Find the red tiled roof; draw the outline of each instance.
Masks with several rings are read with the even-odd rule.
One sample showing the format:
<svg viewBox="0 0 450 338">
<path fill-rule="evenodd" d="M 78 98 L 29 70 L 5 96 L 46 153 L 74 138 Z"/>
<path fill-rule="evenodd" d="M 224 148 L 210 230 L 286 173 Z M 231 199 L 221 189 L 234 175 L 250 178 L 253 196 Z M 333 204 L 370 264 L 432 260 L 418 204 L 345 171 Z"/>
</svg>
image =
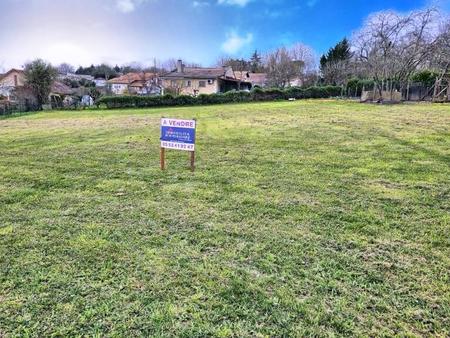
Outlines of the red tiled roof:
<svg viewBox="0 0 450 338">
<path fill-rule="evenodd" d="M 155 78 L 159 76 L 158 75 L 154 73 L 147 73 L 140 72 L 138 73 L 129 73 L 114 79 L 109 80 L 108 83 L 112 84 L 116 83 L 117 84 L 129 84 L 135 81 L 147 81 Z"/>
</svg>

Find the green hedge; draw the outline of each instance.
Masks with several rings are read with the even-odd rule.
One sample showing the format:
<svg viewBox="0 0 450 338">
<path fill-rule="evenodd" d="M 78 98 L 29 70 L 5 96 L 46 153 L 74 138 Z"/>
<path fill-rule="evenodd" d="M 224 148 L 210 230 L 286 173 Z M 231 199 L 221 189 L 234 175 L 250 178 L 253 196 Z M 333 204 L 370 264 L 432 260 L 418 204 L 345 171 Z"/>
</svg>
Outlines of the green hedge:
<svg viewBox="0 0 450 338">
<path fill-rule="evenodd" d="M 293 98 L 298 99 L 323 98 L 335 97 L 341 95 L 341 87 L 333 86 L 326 86 L 322 87 L 311 87 L 307 88 L 293 87 L 284 90 L 278 89 L 263 89 L 257 88 L 249 92 L 241 91 L 233 91 L 225 93 L 213 94 L 202 94 L 196 97 L 185 95 L 174 96 L 169 94 L 161 96 L 106 96 L 99 99 L 96 103 L 98 105 L 105 105 L 109 108 L 130 108 L 157 107 L 217 104 L 247 102 L 256 102 L 282 100 Z"/>
</svg>

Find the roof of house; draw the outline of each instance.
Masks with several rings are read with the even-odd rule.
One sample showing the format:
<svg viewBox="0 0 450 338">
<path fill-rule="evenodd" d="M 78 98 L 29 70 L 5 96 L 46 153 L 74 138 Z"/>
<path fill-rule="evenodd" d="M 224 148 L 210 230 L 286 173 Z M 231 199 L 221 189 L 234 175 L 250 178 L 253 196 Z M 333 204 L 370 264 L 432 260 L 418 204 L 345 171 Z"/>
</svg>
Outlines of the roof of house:
<svg viewBox="0 0 450 338">
<path fill-rule="evenodd" d="M 204 79 L 213 79 L 225 76 L 227 69 L 222 67 L 211 68 L 193 67 L 184 67 L 183 72 L 179 73 L 176 69 L 168 73 L 163 75 L 162 78 L 171 79 L 187 78 Z"/>
<path fill-rule="evenodd" d="M 67 78 L 71 79 L 78 80 L 78 81 L 84 79 L 89 81 L 93 81 L 94 79 L 94 77 L 90 75 L 80 74 L 72 73 L 68 73 L 66 74 L 61 74 L 60 73 L 59 78 L 63 79 Z"/>
<path fill-rule="evenodd" d="M 108 81 L 108 83 L 113 84 L 130 84 L 135 81 L 148 81 L 157 77 L 158 75 L 155 73 L 145 72 L 147 73 L 140 72 L 136 72 L 138 73 L 129 73 L 116 78 L 114 78 Z"/>
<path fill-rule="evenodd" d="M 60 81 L 55 81 L 52 85 L 51 89 L 51 93 L 53 94 L 66 95 L 70 95 L 74 93 L 73 89 L 63 83 L 59 82 Z"/>
<path fill-rule="evenodd" d="M 134 81 L 129 84 L 131 88 L 132 87 L 145 87 L 146 83 L 146 81 L 142 80 L 136 80 Z"/>
<path fill-rule="evenodd" d="M 11 69 L 5 73 L 4 74 L 0 74 L 0 80 L 1 80 L 11 73 L 13 72 L 17 72 L 22 74 L 26 73 L 23 70 L 19 69 L 11 68 L 13 69 Z"/>
<path fill-rule="evenodd" d="M 250 82 L 255 85 L 256 84 L 263 84 L 267 82 L 267 74 L 265 73 L 259 73 L 241 72 L 235 71 L 234 73 L 236 78 L 241 80 L 242 81 Z"/>
</svg>

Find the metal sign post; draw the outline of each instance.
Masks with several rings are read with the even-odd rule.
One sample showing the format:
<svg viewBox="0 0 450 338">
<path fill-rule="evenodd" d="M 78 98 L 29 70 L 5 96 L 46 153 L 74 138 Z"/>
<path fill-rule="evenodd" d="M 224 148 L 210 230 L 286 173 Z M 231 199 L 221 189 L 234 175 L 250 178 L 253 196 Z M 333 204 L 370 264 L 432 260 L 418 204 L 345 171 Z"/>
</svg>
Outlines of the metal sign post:
<svg viewBox="0 0 450 338">
<path fill-rule="evenodd" d="M 161 143 L 160 154 L 160 162 L 161 170 L 165 170 L 165 149 L 172 149 L 190 152 L 190 167 L 193 172 L 195 169 L 195 148 L 196 126 L 196 120 L 186 120 L 167 118 L 161 118 L 161 135 L 160 139 Z"/>
</svg>

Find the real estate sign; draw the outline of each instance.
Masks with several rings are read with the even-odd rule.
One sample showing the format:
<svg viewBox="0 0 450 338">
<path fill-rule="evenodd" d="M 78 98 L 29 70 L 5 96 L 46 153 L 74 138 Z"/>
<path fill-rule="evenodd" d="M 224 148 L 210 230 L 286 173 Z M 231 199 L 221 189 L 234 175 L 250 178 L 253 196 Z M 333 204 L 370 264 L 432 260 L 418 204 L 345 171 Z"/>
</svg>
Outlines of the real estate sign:
<svg viewBox="0 0 450 338">
<path fill-rule="evenodd" d="M 186 120 L 167 118 L 161 118 L 161 148 L 169 149 L 173 149 L 192 152 L 195 151 L 196 122 L 195 120 Z"/>
</svg>

